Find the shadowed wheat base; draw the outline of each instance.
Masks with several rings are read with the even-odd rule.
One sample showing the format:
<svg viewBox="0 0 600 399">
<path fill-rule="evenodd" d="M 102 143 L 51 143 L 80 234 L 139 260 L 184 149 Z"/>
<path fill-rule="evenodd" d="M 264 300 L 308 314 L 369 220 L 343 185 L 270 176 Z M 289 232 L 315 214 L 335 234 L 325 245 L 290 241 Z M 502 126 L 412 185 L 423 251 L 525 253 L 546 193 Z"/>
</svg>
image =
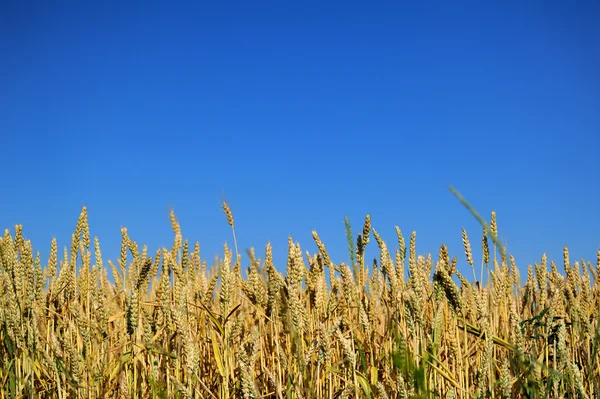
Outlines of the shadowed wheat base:
<svg viewBox="0 0 600 399">
<path fill-rule="evenodd" d="M 457 273 L 457 261 L 442 245 L 436 257 L 416 255 L 416 232 L 406 239 L 398 227 L 395 249 L 388 247 L 366 217 L 362 232 L 354 238 L 348 220 L 346 226 L 350 256 L 348 263 L 333 264 L 317 233 L 313 232 L 318 254 L 303 253 L 299 244 L 289 239 L 287 269 L 284 277 L 272 263 L 271 247 L 268 243 L 261 261 L 251 249 L 245 258 L 225 246 L 223 256 L 208 269 L 197 243 L 192 247 L 183 238 L 174 213 L 170 216 L 175 237 L 172 247 L 149 254 L 122 230 L 122 248 L 117 264 L 103 261 L 97 237 L 91 240 L 85 207 L 78 221 L 70 246 L 60 255 L 56 239 L 51 242 L 51 253 L 45 269 L 18 224 L 12 237 L 7 229 L 0 243 L 0 397 L 102 398 L 106 397 L 177 398 L 489 398 L 596 398 L 600 391 L 598 340 L 600 250 L 595 264 L 572 261 L 565 247 L 562 273 L 543 256 L 538 264 L 529 267 L 525 282 L 521 285 L 516 264 L 496 247 L 497 230 L 495 213 L 479 244 L 483 250 L 480 273 L 477 277 L 467 232 L 463 230 L 464 259 L 473 269 L 472 279 Z M 364 255 L 367 244 L 378 246 L 380 257 L 367 261 Z M 233 231 L 235 220 L 226 202 L 222 206 Z M 111 272 L 115 286 L 107 281 Z"/>
</svg>

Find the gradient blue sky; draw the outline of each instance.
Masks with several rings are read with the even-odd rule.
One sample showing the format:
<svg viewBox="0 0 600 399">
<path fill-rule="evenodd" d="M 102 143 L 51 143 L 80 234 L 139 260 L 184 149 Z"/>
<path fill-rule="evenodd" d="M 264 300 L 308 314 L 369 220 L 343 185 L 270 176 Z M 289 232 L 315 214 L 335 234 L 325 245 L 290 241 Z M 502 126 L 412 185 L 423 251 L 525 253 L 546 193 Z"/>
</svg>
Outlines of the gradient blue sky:
<svg viewBox="0 0 600 399">
<path fill-rule="evenodd" d="M 232 238 L 219 204 L 225 197 L 233 208 L 240 250 L 253 246 L 262 258 L 267 241 L 272 241 L 277 267 L 284 271 L 288 235 L 312 253 L 317 251 L 310 232 L 317 229 L 335 262 L 348 261 L 343 217 L 348 215 L 357 234 L 368 212 L 374 226 L 394 249 L 396 224 L 408 235 L 416 229 L 418 253 L 436 253 L 443 242 L 460 260 L 460 270 L 471 276 L 462 251 L 461 228 L 466 227 L 478 254 L 481 227 L 448 190 L 451 183 L 487 218 L 496 209 L 500 233 L 523 271 L 545 252 L 562 267 L 562 247 L 568 245 L 574 258 L 594 261 L 600 244 L 600 185 L 598 156 L 600 125 L 600 10 L 593 2 L 242 2 L 163 2 L 18 2 L 0 5 L 0 159 L 4 168 L 0 205 L 0 227 L 12 229 L 18 222 L 46 261 L 51 237 L 58 237 L 60 247 L 67 246 L 82 205 L 88 206 L 92 233 L 100 238 L 105 258 L 117 259 L 121 226 L 128 227 L 131 238 L 154 249 L 173 243 L 168 213 L 173 205 L 186 237 L 201 244 L 202 256 L 210 262 Z M 371 259 L 379 255 L 374 240 L 368 254 Z"/>
</svg>

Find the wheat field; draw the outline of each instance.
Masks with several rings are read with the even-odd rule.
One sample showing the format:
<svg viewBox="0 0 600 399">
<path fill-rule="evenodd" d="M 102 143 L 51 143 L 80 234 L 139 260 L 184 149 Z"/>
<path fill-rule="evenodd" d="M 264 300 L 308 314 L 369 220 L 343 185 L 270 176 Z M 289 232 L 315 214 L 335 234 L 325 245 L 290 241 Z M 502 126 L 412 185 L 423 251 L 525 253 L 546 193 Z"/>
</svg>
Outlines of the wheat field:
<svg viewBox="0 0 600 399">
<path fill-rule="evenodd" d="M 13 398 L 481 398 L 597 398 L 600 393 L 599 317 L 600 301 L 600 250 L 594 262 L 571 260 L 566 246 L 560 268 L 543 254 L 522 279 L 513 257 L 505 253 L 499 242 L 495 212 L 477 235 L 484 259 L 474 260 L 467 231 L 463 230 L 464 252 L 452 256 L 443 244 L 436 255 L 418 256 L 416 231 L 406 236 L 396 227 L 397 243 L 384 243 L 367 214 L 360 234 L 354 235 L 347 220 L 348 262 L 334 264 L 317 232 L 312 233 L 319 252 L 311 254 L 289 237 L 287 265 L 274 265 L 270 243 L 257 254 L 254 249 L 238 254 L 233 214 L 226 202 L 222 207 L 233 233 L 234 246 L 224 246 L 222 257 L 209 262 L 201 258 L 199 243 L 191 244 L 183 236 L 174 212 L 170 214 L 174 238 L 172 245 L 150 254 L 122 229 L 121 257 L 114 262 L 103 260 L 99 239 L 91 237 L 86 207 L 82 209 L 70 246 L 61 251 L 56 240 L 50 243 L 50 255 L 45 266 L 19 224 L 0 239 L 0 398 Z M 473 276 L 462 276 L 457 269 L 458 262 L 473 268 Z M 377 246 L 379 257 L 365 259 L 366 245 Z"/>
</svg>

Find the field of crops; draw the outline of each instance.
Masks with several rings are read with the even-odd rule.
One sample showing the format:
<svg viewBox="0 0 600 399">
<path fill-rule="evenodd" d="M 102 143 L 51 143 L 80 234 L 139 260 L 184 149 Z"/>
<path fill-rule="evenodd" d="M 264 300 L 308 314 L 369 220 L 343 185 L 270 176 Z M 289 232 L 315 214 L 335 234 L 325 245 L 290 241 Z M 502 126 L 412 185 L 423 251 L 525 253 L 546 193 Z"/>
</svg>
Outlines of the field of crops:
<svg viewBox="0 0 600 399">
<path fill-rule="evenodd" d="M 174 242 L 152 254 L 123 228 L 120 260 L 103 260 L 99 240 L 91 236 L 84 207 L 69 246 L 62 251 L 53 239 L 49 259 L 42 261 L 20 224 L 0 238 L 0 398 L 109 398 L 419 398 L 596 398 L 600 393 L 600 357 L 598 353 L 600 295 L 600 250 L 594 262 L 570 259 L 567 247 L 558 265 L 543 256 L 520 277 L 514 260 L 499 244 L 495 213 L 471 241 L 463 230 L 464 253 L 450 254 L 443 244 L 436 255 L 418 256 L 416 232 L 405 234 L 397 227 L 397 242 L 385 244 L 367 216 L 358 235 L 346 224 L 350 255 L 347 263 L 333 264 L 316 231 L 312 233 L 319 251 L 311 255 L 290 237 L 287 265 L 273 265 L 270 243 L 256 252 L 238 253 L 237 246 L 225 247 L 219 261 L 201 259 L 198 243 L 190 243 L 182 235 L 175 213 L 171 213 Z M 473 276 L 463 276 L 457 270 L 457 262 L 473 267 Z M 366 245 L 378 247 L 377 259 L 364 259 Z M 227 203 L 222 205 L 235 239 L 235 223 Z M 473 260 L 471 245 L 481 245 L 484 259 Z"/>
</svg>

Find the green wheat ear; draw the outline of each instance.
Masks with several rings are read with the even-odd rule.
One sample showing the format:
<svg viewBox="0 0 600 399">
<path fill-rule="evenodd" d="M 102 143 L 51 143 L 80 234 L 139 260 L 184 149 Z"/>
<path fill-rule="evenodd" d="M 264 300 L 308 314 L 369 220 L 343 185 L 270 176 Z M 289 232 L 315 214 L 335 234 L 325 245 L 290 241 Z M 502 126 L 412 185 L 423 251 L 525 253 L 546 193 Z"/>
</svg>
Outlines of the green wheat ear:
<svg viewBox="0 0 600 399">
<path fill-rule="evenodd" d="M 354 240 L 352 232 L 351 225 L 349 221 L 349 219 L 346 215 L 345 220 L 345 230 L 348 243 L 348 249 L 350 254 L 350 258 L 352 265 L 355 265 L 355 255 Z"/>
<path fill-rule="evenodd" d="M 449 189 L 458 199 L 469 211 L 478 221 L 482 226 L 488 236 L 490 236 L 495 245 L 499 248 L 503 257 L 506 257 L 505 247 L 499 239 L 496 234 L 492 234 L 492 232 L 490 228 L 486 222 L 470 203 L 464 199 L 464 198 L 453 186 L 449 185 Z"/>
</svg>

